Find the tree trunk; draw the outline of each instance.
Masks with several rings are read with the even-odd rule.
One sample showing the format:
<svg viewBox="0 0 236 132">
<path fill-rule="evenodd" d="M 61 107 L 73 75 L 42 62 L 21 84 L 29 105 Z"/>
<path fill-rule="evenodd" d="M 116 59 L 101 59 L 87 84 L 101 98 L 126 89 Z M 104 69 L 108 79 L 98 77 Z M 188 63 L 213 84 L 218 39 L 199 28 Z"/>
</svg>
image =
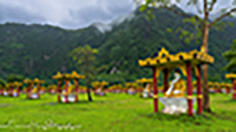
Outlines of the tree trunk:
<svg viewBox="0 0 236 132">
<path fill-rule="evenodd" d="M 208 81 L 208 66 L 206 63 L 203 67 L 203 108 L 204 110 L 209 112 L 211 111 L 210 107 L 210 103 L 209 90 L 207 85 Z M 208 42 L 209 32 L 209 28 L 210 28 L 208 24 L 206 24 L 204 25 L 203 38 L 203 45 L 205 49 L 205 53 L 208 53 Z"/>
<path fill-rule="evenodd" d="M 90 84 L 91 83 L 87 82 L 87 91 L 88 101 L 93 101 L 91 95 L 90 90 L 89 86 L 90 88 Z"/>
</svg>

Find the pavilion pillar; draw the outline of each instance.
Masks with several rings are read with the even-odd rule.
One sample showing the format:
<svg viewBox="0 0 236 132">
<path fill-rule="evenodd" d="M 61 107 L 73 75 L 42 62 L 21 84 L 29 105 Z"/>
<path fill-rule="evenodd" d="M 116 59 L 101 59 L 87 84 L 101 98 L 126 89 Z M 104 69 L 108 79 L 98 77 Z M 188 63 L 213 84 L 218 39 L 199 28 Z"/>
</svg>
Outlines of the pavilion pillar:
<svg viewBox="0 0 236 132">
<path fill-rule="evenodd" d="M 226 86 L 225 90 L 226 88 L 226 93 L 229 94 L 230 92 L 230 88 L 231 87 L 227 86 Z"/>
<path fill-rule="evenodd" d="M 4 89 L 5 88 L 1 88 L 0 91 L 0 95 L 3 95 Z"/>
<path fill-rule="evenodd" d="M 78 96 L 79 92 L 78 94 L 79 88 L 79 80 L 77 78 L 75 81 L 75 102 L 78 102 L 79 100 L 79 96 L 78 98 L 79 94 Z"/>
<path fill-rule="evenodd" d="M 153 85 L 154 91 L 152 92 L 154 92 L 153 96 L 154 100 L 153 99 L 154 105 L 154 113 L 157 113 L 158 111 L 158 95 L 157 80 L 156 71 L 156 67 L 153 67 Z"/>
<path fill-rule="evenodd" d="M 31 91 L 32 93 L 32 88 L 33 86 L 32 85 L 34 84 L 29 84 L 28 87 L 27 92 L 29 100 L 30 99 L 32 99 L 32 94 Z"/>
<path fill-rule="evenodd" d="M 58 80 L 57 87 L 57 101 L 60 102 L 61 102 L 61 91 L 60 93 L 61 89 L 60 86 L 62 82 L 61 80 Z"/>
<path fill-rule="evenodd" d="M 218 91 L 219 87 L 220 86 L 215 85 L 215 93 L 219 93 L 219 89 Z"/>
<path fill-rule="evenodd" d="M 65 97 L 65 103 L 68 103 L 68 92 L 69 80 L 67 78 L 65 81 L 65 94 L 66 92 Z"/>
<path fill-rule="evenodd" d="M 142 84 L 140 82 L 139 87 L 139 91 L 138 89 L 139 95 L 139 97 L 142 97 Z"/>
<path fill-rule="evenodd" d="M 41 87 L 40 83 L 38 84 L 36 85 L 38 85 L 37 88 L 37 96 L 39 100 L 40 98 L 40 93 Z"/>
<path fill-rule="evenodd" d="M 17 97 L 21 96 L 20 95 L 20 86 L 18 86 L 16 90 L 17 93 Z"/>
<path fill-rule="evenodd" d="M 163 92 L 165 93 L 168 89 L 168 69 L 164 69 L 163 71 L 164 79 L 164 83 L 163 81 L 164 87 Z"/>
<path fill-rule="evenodd" d="M 197 98 L 198 112 L 197 110 L 198 114 L 202 114 L 203 110 L 202 105 L 202 92 L 201 77 L 201 68 L 199 64 L 197 67 L 198 76 L 197 77 Z"/>
<path fill-rule="evenodd" d="M 94 95 L 96 95 L 96 91 L 97 87 L 96 85 L 94 88 L 93 86 L 93 91 Z"/>
<path fill-rule="evenodd" d="M 232 87 L 233 85 L 232 95 L 232 99 L 235 100 L 236 100 L 236 80 L 234 79 L 232 79 L 232 84 L 233 82 Z"/>
<path fill-rule="evenodd" d="M 14 87 L 11 86 L 9 90 L 9 96 L 13 96 Z"/>
<path fill-rule="evenodd" d="M 219 86 L 218 91 L 218 93 L 222 93 L 222 87 L 224 86 Z"/>
<path fill-rule="evenodd" d="M 187 96 L 188 102 L 188 115 L 191 116 L 193 115 L 193 98 L 192 93 L 193 95 L 192 79 L 191 67 L 191 63 L 189 61 L 186 65 L 187 75 L 187 90 L 188 98 Z"/>
</svg>

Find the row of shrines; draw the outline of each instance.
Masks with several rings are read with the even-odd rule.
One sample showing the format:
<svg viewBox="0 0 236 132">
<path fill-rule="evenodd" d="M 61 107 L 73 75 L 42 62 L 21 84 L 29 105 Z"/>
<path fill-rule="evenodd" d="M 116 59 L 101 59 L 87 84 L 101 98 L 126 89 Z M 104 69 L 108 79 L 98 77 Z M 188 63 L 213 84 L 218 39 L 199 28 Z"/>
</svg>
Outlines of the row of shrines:
<svg viewBox="0 0 236 132">
<path fill-rule="evenodd" d="M 154 111 L 156 114 L 159 110 L 158 103 L 160 98 L 158 84 L 157 79 L 162 71 L 164 76 L 163 83 L 162 92 L 164 93 L 168 91 L 170 83 L 168 82 L 171 72 L 176 69 L 179 69 L 186 78 L 186 86 L 187 92 L 187 96 L 184 97 L 187 99 L 188 109 L 188 115 L 190 116 L 194 115 L 193 104 L 196 97 L 197 103 L 197 113 L 201 115 L 203 111 L 202 102 L 203 95 L 202 94 L 202 66 L 206 64 L 211 64 L 215 61 L 213 57 L 205 53 L 204 48 L 199 51 L 195 50 L 188 52 L 180 52 L 176 54 L 171 54 L 163 47 L 156 55 L 139 61 L 139 65 L 142 67 L 146 67 L 152 69 L 152 79 L 147 79 L 145 78 L 139 79 L 134 83 L 126 83 L 126 89 L 124 89 L 119 85 L 114 85 L 107 88 L 107 92 L 115 92 L 125 90 L 124 92 L 132 94 L 136 92 L 141 94 L 144 90 L 141 85 L 137 86 L 137 84 L 149 84 L 152 88 L 152 95 L 146 95 L 153 98 L 154 107 Z M 63 74 L 59 72 L 55 75 L 52 78 L 58 81 L 57 85 L 55 86 L 54 91 L 57 95 L 58 102 L 66 102 L 64 103 L 73 102 L 79 102 L 79 90 L 80 86 L 78 81 L 85 78 L 85 76 L 81 75 L 74 71 L 70 74 Z M 24 83 L 27 84 L 27 88 L 26 92 L 28 98 L 32 99 L 36 98 L 36 99 L 40 98 L 40 93 L 42 89 L 41 85 L 45 82 L 36 78 L 37 79 L 25 79 Z M 233 99 L 236 99 L 236 74 L 231 73 L 226 75 L 226 78 L 232 80 L 232 85 L 224 83 L 217 83 L 209 82 L 207 85 L 216 89 L 216 87 L 225 87 L 228 93 L 230 92 L 230 87 L 233 87 Z M 109 83 L 105 81 L 99 82 L 97 81 L 92 84 L 94 88 L 94 93 L 101 95 L 101 96 L 105 94 L 103 91 L 104 87 L 108 85 Z M 10 93 L 15 96 L 19 96 L 19 87 L 22 86 L 22 83 L 16 82 L 7 84 L 9 88 Z M 196 96 L 193 96 L 193 83 L 192 78 L 195 74 L 196 82 Z M 0 95 L 4 94 L 3 89 L 0 89 Z M 12 92 L 14 89 L 18 89 L 16 93 Z M 73 80 L 73 89 L 70 86 Z M 73 98 L 71 97 L 72 89 L 73 91 Z M 129 91 L 129 89 L 136 88 L 134 89 Z M 62 84 L 64 85 L 62 90 Z M 85 92 L 89 89 L 87 89 L 83 92 Z M 35 92 L 37 94 L 31 94 Z"/>
</svg>

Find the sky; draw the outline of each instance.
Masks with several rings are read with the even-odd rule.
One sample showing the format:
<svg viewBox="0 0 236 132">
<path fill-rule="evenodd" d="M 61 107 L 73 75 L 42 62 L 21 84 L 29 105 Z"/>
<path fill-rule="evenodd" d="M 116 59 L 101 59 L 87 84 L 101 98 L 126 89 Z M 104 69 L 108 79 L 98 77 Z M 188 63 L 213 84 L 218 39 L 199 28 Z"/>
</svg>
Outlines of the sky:
<svg viewBox="0 0 236 132">
<path fill-rule="evenodd" d="M 48 24 L 68 29 L 77 29 L 85 27 L 90 25 L 96 22 L 108 23 L 117 18 L 128 14 L 135 10 L 136 6 L 133 0 L 0 0 L 0 23 L 12 22 L 30 24 Z M 216 7 L 218 8 L 223 7 L 229 5 L 229 0 L 220 0 Z M 185 11 L 192 12 L 197 12 L 192 7 L 188 7 L 184 6 L 186 2 L 182 2 L 179 6 L 185 8 Z"/>
</svg>

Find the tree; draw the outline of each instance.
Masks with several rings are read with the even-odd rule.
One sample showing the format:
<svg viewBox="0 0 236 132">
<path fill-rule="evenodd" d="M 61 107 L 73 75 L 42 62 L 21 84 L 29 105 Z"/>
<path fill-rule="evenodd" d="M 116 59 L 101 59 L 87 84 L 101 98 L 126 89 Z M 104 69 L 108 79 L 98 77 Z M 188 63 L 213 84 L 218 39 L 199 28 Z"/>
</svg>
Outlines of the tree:
<svg viewBox="0 0 236 132">
<path fill-rule="evenodd" d="M 91 98 L 90 90 L 91 82 L 93 81 L 95 73 L 96 73 L 96 69 L 95 64 L 96 58 L 95 54 L 97 54 L 99 50 L 91 48 L 89 45 L 85 45 L 84 47 L 80 46 L 74 49 L 73 50 L 69 55 L 71 56 L 73 60 L 76 64 L 79 70 L 83 72 L 85 76 L 87 89 L 88 100 L 91 101 L 92 101 L 92 96 Z"/>
<path fill-rule="evenodd" d="M 236 73 L 236 38 L 233 42 L 232 46 L 231 44 L 231 49 L 225 52 L 223 55 L 228 62 L 229 60 L 229 62 L 225 67 L 224 69 L 230 72 Z"/>
<path fill-rule="evenodd" d="M 216 27 L 220 24 L 222 24 L 222 19 L 225 19 L 224 18 L 232 15 L 232 13 L 236 12 L 236 0 L 231 1 L 232 3 L 230 7 L 229 6 L 225 8 L 220 9 L 220 13 L 220 15 L 213 20 L 210 19 L 211 14 L 212 14 L 219 11 L 216 11 L 215 7 L 219 0 L 188 0 L 187 2 L 187 6 L 191 6 L 196 9 L 197 9 L 198 13 L 193 15 L 194 14 L 187 14 L 175 8 L 174 4 L 178 4 L 184 0 L 144 0 L 143 4 L 139 2 L 140 6 L 140 11 L 144 11 L 147 10 L 147 12 L 152 19 L 152 14 L 153 8 L 158 7 L 162 7 L 167 9 L 173 12 L 186 18 L 185 22 L 189 24 L 194 27 L 195 31 L 197 31 L 196 34 L 192 35 L 193 32 L 189 32 L 186 30 L 181 30 L 181 33 L 184 34 L 192 39 L 196 36 L 201 38 L 202 45 L 204 46 L 206 54 L 209 51 L 208 46 L 208 41 L 210 30 L 212 27 Z M 208 76 L 208 65 L 204 65 L 203 68 L 203 106 L 204 110 L 211 112 L 210 105 L 209 90 L 207 86 Z M 189 41 L 189 38 L 185 39 Z"/>
<path fill-rule="evenodd" d="M 16 75 L 13 74 L 9 75 L 6 79 L 6 80 L 8 83 L 16 81 L 18 82 L 22 82 L 24 78 L 24 77 L 20 75 Z"/>
<path fill-rule="evenodd" d="M 5 87 L 6 83 L 6 81 L 4 79 L 0 78 L 0 88 L 1 88 Z"/>
</svg>

